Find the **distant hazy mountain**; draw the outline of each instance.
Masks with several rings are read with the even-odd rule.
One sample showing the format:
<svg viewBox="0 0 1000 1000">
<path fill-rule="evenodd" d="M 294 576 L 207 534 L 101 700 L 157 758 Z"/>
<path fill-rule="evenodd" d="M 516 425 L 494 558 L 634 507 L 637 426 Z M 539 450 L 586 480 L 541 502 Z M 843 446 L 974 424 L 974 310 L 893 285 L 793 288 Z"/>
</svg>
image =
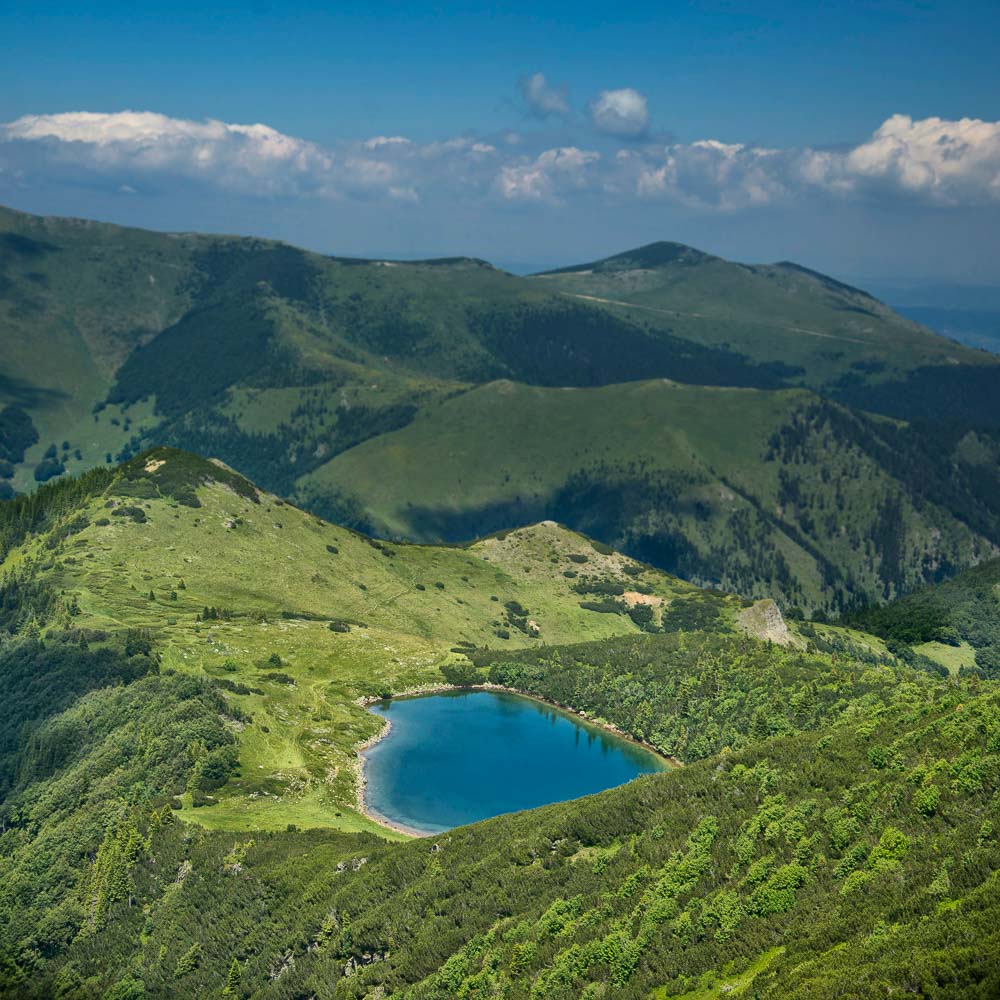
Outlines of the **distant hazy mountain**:
<svg viewBox="0 0 1000 1000">
<path fill-rule="evenodd" d="M 1000 423 L 1000 408 L 996 401 L 996 359 L 961 346 L 900 315 L 868 293 L 787 261 L 764 266 L 733 263 L 675 243 L 656 243 L 601 260 L 537 275 L 537 279 L 585 301 L 600 303 L 634 320 L 644 316 L 675 335 L 704 346 L 734 351 L 758 364 L 786 364 L 785 383 L 806 385 L 858 407 L 903 418 Z"/>
</svg>

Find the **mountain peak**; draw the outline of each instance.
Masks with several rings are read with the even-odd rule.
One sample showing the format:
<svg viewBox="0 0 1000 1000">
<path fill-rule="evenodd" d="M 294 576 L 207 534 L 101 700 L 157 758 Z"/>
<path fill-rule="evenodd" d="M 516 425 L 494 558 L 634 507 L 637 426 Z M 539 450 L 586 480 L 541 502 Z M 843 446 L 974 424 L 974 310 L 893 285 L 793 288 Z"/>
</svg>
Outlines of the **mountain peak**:
<svg viewBox="0 0 1000 1000">
<path fill-rule="evenodd" d="M 682 243 L 667 241 L 658 241 L 592 262 L 541 272 L 544 275 L 550 275 L 589 272 L 603 273 L 633 270 L 649 270 L 674 265 L 690 265 L 716 259 L 711 255 Z"/>
<path fill-rule="evenodd" d="M 200 505 L 194 490 L 211 482 L 219 482 L 254 503 L 259 503 L 259 491 L 251 482 L 219 460 L 209 459 L 182 450 L 159 445 L 123 463 L 119 468 L 122 484 L 116 491 L 139 497 L 170 497 L 187 506 L 196 507 Z"/>
</svg>

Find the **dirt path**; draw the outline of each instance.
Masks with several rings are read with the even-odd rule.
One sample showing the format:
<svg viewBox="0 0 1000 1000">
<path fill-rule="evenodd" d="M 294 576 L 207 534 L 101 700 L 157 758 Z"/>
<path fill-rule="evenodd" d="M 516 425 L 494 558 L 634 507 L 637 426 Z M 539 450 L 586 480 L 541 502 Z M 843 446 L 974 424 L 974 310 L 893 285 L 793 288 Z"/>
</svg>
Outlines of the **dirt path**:
<svg viewBox="0 0 1000 1000">
<path fill-rule="evenodd" d="M 820 338 L 837 340 L 864 345 L 867 341 L 779 323 L 770 324 L 757 321 L 738 320 L 724 317 L 714 317 L 695 312 L 685 312 L 644 305 L 578 293 L 573 293 L 562 291 L 563 295 L 589 301 L 622 307 L 647 311 L 667 316 L 680 317 L 690 317 L 722 323 L 738 322 L 749 323 L 761 326 L 772 326 L 777 329 L 801 333 Z"/>
</svg>

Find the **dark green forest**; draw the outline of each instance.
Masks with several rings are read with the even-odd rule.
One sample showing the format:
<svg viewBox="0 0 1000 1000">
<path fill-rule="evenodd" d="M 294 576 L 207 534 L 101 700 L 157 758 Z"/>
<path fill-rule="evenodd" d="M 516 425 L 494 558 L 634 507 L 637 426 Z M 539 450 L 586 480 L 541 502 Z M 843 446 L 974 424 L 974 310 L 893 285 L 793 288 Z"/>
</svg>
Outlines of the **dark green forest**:
<svg viewBox="0 0 1000 1000">
<path fill-rule="evenodd" d="M 846 655 L 788 650 L 744 638 L 701 632 L 677 632 L 509 655 L 474 655 L 489 678 L 599 715 L 685 761 L 685 766 L 593 797 L 494 820 L 405 845 L 321 831 L 239 835 L 207 832 L 174 819 L 171 798 L 193 782 L 208 789 L 226 780 L 237 764 L 212 683 L 158 674 L 155 650 L 141 634 L 117 639 L 71 635 L 7 640 L 0 669 L 5 707 L 0 856 L 0 984 L 9 996 L 157 996 L 368 997 L 388 994 L 415 997 L 636 997 L 677 995 L 754 967 L 753 995 L 778 997 L 887 996 L 904 991 L 929 996 L 993 996 L 1000 985 L 996 870 L 1000 861 L 1000 695 L 977 676 L 955 681 L 895 663 L 865 663 Z M 23 693 L 25 672 L 52 682 Z"/>
</svg>

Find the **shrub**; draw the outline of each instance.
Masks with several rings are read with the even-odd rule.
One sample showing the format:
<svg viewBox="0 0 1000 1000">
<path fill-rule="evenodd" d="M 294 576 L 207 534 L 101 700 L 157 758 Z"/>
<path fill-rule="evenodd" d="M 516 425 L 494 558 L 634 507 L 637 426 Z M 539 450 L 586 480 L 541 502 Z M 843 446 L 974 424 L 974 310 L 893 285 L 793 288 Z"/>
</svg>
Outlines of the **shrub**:
<svg viewBox="0 0 1000 1000">
<path fill-rule="evenodd" d="M 118 506 L 112 512 L 113 516 L 125 517 L 129 518 L 136 523 L 145 523 L 147 519 L 145 512 L 141 508 L 132 506 Z"/>
<path fill-rule="evenodd" d="M 482 683 L 485 678 L 485 674 L 476 668 L 472 663 L 463 662 L 461 663 L 448 663 L 441 666 L 440 671 L 447 683 L 453 686 L 464 687 L 470 687 Z"/>
<path fill-rule="evenodd" d="M 295 682 L 294 678 L 286 673 L 273 671 L 262 674 L 263 679 L 290 686 L 294 686 Z"/>
<path fill-rule="evenodd" d="M 66 471 L 63 463 L 53 456 L 44 458 L 34 469 L 34 478 L 36 482 L 43 483 L 62 474 Z"/>
<path fill-rule="evenodd" d="M 912 799 L 915 809 L 921 814 L 928 817 L 935 815 L 940 801 L 941 794 L 940 790 L 937 786 L 931 785 L 917 790 L 914 794 Z"/>
</svg>

